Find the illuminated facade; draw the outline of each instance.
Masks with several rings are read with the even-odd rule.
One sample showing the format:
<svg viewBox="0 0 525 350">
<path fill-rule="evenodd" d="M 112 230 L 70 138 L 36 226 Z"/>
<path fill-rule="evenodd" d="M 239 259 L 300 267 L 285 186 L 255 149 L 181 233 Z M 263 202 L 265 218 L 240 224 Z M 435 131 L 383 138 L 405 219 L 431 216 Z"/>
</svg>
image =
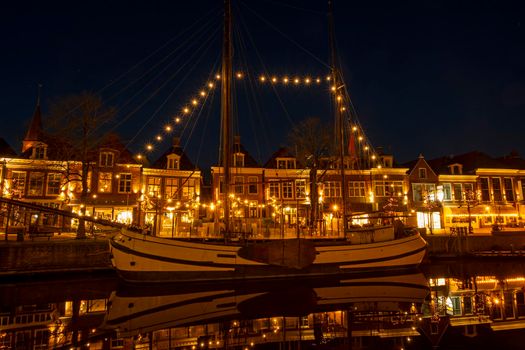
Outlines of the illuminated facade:
<svg viewBox="0 0 525 350">
<path fill-rule="evenodd" d="M 468 231 L 469 226 L 474 229 L 494 228 L 498 231 L 502 227 L 523 227 L 522 215 L 524 208 L 523 196 L 525 187 L 525 161 L 514 154 L 501 158 L 493 158 L 480 152 L 472 152 L 461 155 L 439 158 L 427 161 L 422 156 L 410 165 L 409 179 L 411 184 L 409 196 L 412 210 L 417 214 L 418 227 L 436 230 L 444 230 L 448 233 L 458 230 Z"/>
</svg>

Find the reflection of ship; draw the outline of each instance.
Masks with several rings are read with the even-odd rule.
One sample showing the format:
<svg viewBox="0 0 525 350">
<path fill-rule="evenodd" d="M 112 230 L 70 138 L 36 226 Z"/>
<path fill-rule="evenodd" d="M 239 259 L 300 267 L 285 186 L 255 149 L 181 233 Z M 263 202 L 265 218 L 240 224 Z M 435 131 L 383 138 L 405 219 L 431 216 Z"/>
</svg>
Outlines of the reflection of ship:
<svg viewBox="0 0 525 350">
<path fill-rule="evenodd" d="M 160 329 L 231 320 L 250 319 L 277 316 L 303 316 L 310 313 L 350 309 L 354 312 L 381 311 L 399 311 L 401 307 L 409 308 L 413 304 L 421 304 L 428 292 L 427 282 L 422 274 L 413 272 L 402 275 L 386 275 L 335 281 L 331 283 L 317 284 L 306 281 L 287 283 L 278 283 L 275 287 L 261 286 L 220 286 L 183 291 L 180 287 L 152 289 L 125 291 L 117 291 L 112 294 L 105 324 L 105 328 L 118 329 L 123 337 L 149 332 Z"/>
</svg>

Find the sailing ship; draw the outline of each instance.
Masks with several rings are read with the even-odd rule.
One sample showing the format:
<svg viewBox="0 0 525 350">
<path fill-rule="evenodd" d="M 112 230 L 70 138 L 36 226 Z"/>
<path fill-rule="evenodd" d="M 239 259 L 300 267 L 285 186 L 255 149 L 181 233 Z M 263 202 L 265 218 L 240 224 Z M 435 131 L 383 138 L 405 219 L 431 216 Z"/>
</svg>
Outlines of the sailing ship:
<svg viewBox="0 0 525 350">
<path fill-rule="evenodd" d="M 395 232 L 393 225 L 366 228 L 359 232 L 348 229 L 347 210 L 343 199 L 344 226 L 345 238 L 332 241 L 301 238 L 261 241 L 254 240 L 234 242 L 228 239 L 231 233 L 229 196 L 225 195 L 224 215 L 225 237 L 224 241 L 181 239 L 169 239 L 150 236 L 124 227 L 119 234 L 110 239 L 111 262 L 123 279 L 134 282 L 160 282 L 226 280 L 252 280 L 257 279 L 324 276 L 367 271 L 401 269 L 419 265 L 426 252 L 426 243 L 416 230 L 409 233 L 401 228 Z M 231 7 L 230 0 L 225 0 L 223 55 L 221 81 L 222 166 L 224 170 L 224 193 L 230 193 L 230 163 L 233 158 L 230 133 L 232 121 L 232 48 Z M 340 134 L 339 140 L 341 153 L 341 177 L 344 185 L 343 147 L 344 135 Z M 333 82 L 337 85 L 340 81 L 334 65 L 332 70 Z M 343 124 L 342 114 L 339 113 L 339 130 Z M 341 186 L 343 198 L 346 198 L 345 186 Z"/>
</svg>

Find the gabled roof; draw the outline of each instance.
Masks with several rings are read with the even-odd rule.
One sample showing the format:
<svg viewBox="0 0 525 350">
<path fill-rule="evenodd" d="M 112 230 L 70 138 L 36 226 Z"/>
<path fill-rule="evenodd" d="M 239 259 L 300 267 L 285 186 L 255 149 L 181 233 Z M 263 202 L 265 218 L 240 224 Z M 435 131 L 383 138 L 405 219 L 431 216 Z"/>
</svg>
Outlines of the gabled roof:
<svg viewBox="0 0 525 350">
<path fill-rule="evenodd" d="M 508 155 L 497 159 L 507 165 L 511 168 L 514 169 L 518 169 L 522 170 L 525 169 L 525 159 L 521 158 L 517 151 L 513 151 Z"/>
<path fill-rule="evenodd" d="M 17 155 L 16 153 L 10 145 L 2 138 L 0 138 L 0 157 L 16 157 Z"/>
<path fill-rule="evenodd" d="M 172 146 L 168 150 L 162 154 L 163 155 L 152 164 L 152 168 L 163 169 L 167 169 L 167 160 L 169 155 L 174 154 L 178 155 L 180 157 L 179 166 L 179 170 L 194 170 L 196 169 L 194 165 L 189 158 L 180 145 L 180 142 L 178 138 L 174 138 Z"/>
<path fill-rule="evenodd" d="M 123 143 L 118 135 L 113 133 L 109 133 L 111 134 L 106 135 L 99 144 L 96 151 L 93 152 L 93 158 L 98 160 L 98 153 L 103 149 L 109 149 L 117 151 L 119 153 L 118 158 L 114 160 L 116 163 L 125 164 L 139 164 L 139 162 L 135 159 L 130 151 L 126 147 Z"/>
<path fill-rule="evenodd" d="M 438 174 L 451 174 L 450 167 L 451 165 L 458 164 L 462 165 L 462 170 L 463 174 L 474 174 L 476 170 L 481 168 L 498 169 L 525 169 L 525 160 L 518 157 L 508 158 L 494 158 L 482 152 L 477 151 L 474 151 L 459 155 L 453 155 L 436 158 L 431 160 L 427 160 L 427 162 L 432 169 Z M 414 160 L 403 164 L 412 170 L 418 160 Z"/>
<path fill-rule="evenodd" d="M 244 147 L 240 142 L 240 137 L 236 136 L 234 139 L 233 149 L 233 153 L 240 153 L 244 154 L 244 167 L 251 168 L 257 168 L 261 166 L 257 163 L 257 162 L 251 155 Z M 232 166 L 233 168 L 233 163 Z"/>
</svg>

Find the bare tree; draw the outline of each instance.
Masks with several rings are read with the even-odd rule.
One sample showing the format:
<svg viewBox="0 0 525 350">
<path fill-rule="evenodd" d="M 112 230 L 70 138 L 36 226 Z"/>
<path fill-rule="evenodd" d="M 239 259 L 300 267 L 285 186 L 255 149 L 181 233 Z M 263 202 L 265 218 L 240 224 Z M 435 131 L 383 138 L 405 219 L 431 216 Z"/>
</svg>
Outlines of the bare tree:
<svg viewBox="0 0 525 350">
<path fill-rule="evenodd" d="M 319 118 L 312 117 L 305 120 L 294 127 L 288 137 L 291 149 L 296 151 L 297 160 L 309 169 L 310 194 L 311 208 L 309 220 L 309 226 L 317 222 L 319 215 L 318 175 L 321 165 L 321 159 L 329 156 L 332 145 L 333 147 L 332 132 L 332 127 L 323 124 Z"/>
<path fill-rule="evenodd" d="M 53 158 L 63 162 L 63 176 L 66 183 L 71 182 L 80 183 L 80 196 L 79 200 L 81 216 L 85 215 L 86 209 L 85 205 L 89 190 L 88 177 L 93 166 L 96 161 L 96 150 L 104 132 L 103 125 L 111 120 L 116 114 L 115 108 L 105 106 L 101 98 L 95 94 L 88 92 L 84 92 L 77 95 L 71 95 L 55 99 L 50 106 L 46 133 L 54 151 Z M 77 238 L 85 238 L 85 221 L 80 218 L 77 233 Z"/>
</svg>

